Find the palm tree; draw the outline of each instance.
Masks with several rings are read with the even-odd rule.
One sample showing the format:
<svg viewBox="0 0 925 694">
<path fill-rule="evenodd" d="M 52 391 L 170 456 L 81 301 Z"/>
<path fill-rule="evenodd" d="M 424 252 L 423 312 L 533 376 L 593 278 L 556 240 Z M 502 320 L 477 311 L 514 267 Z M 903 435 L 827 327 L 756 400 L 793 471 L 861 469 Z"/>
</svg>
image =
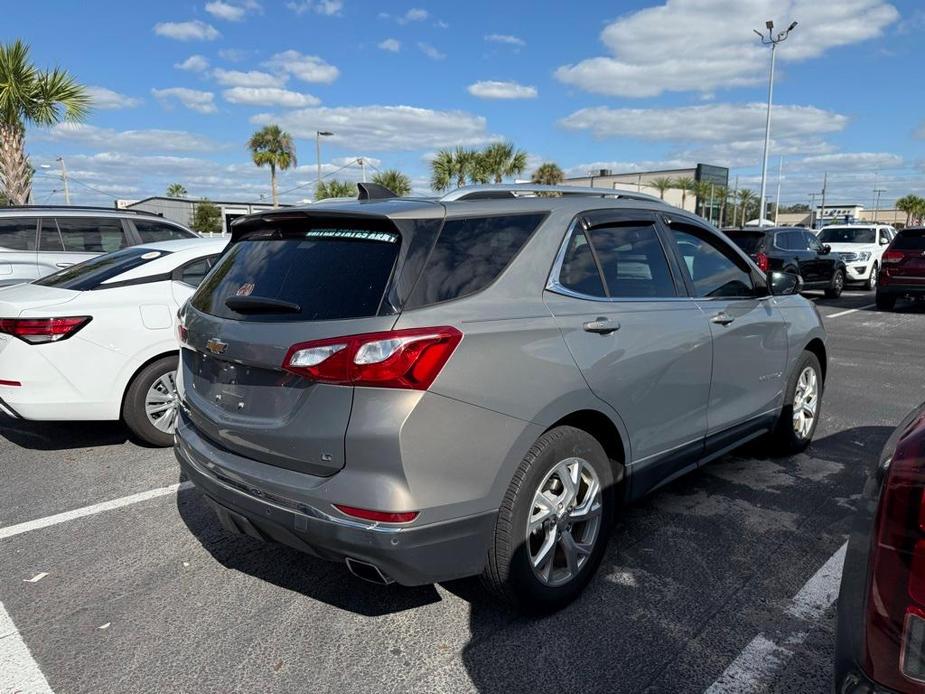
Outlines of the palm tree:
<svg viewBox="0 0 925 694">
<path fill-rule="evenodd" d="M 921 216 L 922 212 L 921 208 L 924 201 L 918 196 L 911 193 L 896 200 L 895 207 L 906 214 L 906 227 L 911 224 L 914 216 Z"/>
<path fill-rule="evenodd" d="M 682 209 L 686 209 L 686 199 L 689 192 L 692 192 L 696 183 L 693 178 L 687 177 L 681 177 L 683 178 L 676 179 L 674 183 L 674 187 L 682 191 Z"/>
<path fill-rule="evenodd" d="M 372 182 L 385 187 L 394 192 L 397 196 L 402 197 L 409 195 L 412 190 L 411 180 L 408 176 L 396 169 L 388 169 L 373 175 Z"/>
<path fill-rule="evenodd" d="M 554 162 L 544 162 L 534 171 L 531 177 L 531 182 L 544 185 L 559 185 L 564 179 L 564 173 L 560 167 Z"/>
<path fill-rule="evenodd" d="M 481 178 L 481 173 L 477 169 L 479 156 L 474 150 L 458 146 L 454 150 L 446 149 L 439 150 L 431 163 L 431 187 L 438 192 L 448 190 L 454 183 L 458 188 L 466 185 L 467 179 L 474 180 Z"/>
<path fill-rule="evenodd" d="M 59 68 L 39 70 L 29 61 L 29 45 L 17 40 L 7 45 L 0 44 L 0 187 L 12 205 L 26 204 L 31 194 L 31 168 L 25 150 L 26 125 L 49 126 L 63 121 L 80 122 L 86 117 L 90 106 L 90 97 L 85 87 L 77 83 L 69 73 Z"/>
<path fill-rule="evenodd" d="M 188 195 L 186 188 L 181 184 L 177 183 L 173 183 L 168 186 L 166 190 L 166 196 L 172 198 L 184 198 Z"/>
<path fill-rule="evenodd" d="M 675 181 L 670 177 L 659 177 L 649 181 L 648 185 L 658 190 L 660 199 L 664 200 L 664 195 L 666 191 L 675 187 Z"/>
<path fill-rule="evenodd" d="M 251 151 L 253 161 L 259 168 L 269 164 L 271 175 L 271 186 L 273 207 L 278 207 L 277 179 L 276 173 L 277 169 L 284 170 L 297 165 L 295 148 L 291 134 L 281 130 L 276 124 L 271 124 L 254 133 L 248 141 L 247 146 Z"/>
<path fill-rule="evenodd" d="M 495 184 L 500 184 L 505 177 L 517 176 L 526 169 L 527 161 L 527 154 L 522 150 L 515 150 L 513 143 L 499 142 L 486 146 L 478 155 L 480 167 L 489 178 L 493 178 Z"/>
<path fill-rule="evenodd" d="M 757 197 L 754 192 L 747 188 L 738 189 L 738 198 L 742 213 L 742 225 L 744 226 L 748 218 L 750 209 L 756 202 Z"/>
<path fill-rule="evenodd" d="M 356 197 L 358 193 L 356 184 L 351 182 L 345 181 L 332 180 L 327 182 L 321 181 L 316 187 L 314 197 L 316 201 L 331 198 L 339 198 Z"/>
</svg>

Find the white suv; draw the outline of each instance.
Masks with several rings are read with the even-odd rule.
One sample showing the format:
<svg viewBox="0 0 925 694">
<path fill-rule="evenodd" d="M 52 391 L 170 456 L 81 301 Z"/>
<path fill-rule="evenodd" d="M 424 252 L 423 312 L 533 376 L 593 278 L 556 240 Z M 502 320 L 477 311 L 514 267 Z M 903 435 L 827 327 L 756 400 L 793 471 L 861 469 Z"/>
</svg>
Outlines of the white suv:
<svg viewBox="0 0 925 694">
<path fill-rule="evenodd" d="M 876 287 L 878 272 L 882 264 L 882 257 L 884 252 L 896 233 L 893 228 L 885 225 L 830 225 L 821 230 L 817 237 L 821 243 L 829 245 L 832 251 L 838 253 L 845 263 L 847 270 L 846 280 L 851 283 L 863 283 L 865 289 L 870 290 Z"/>
</svg>

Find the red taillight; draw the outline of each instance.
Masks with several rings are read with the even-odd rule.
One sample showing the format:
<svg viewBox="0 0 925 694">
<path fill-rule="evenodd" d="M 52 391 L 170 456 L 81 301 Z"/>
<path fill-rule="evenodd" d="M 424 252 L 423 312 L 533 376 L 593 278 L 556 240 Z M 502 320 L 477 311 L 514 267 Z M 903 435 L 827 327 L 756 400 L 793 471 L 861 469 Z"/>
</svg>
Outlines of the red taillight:
<svg viewBox="0 0 925 694">
<path fill-rule="evenodd" d="M 70 337 L 90 322 L 91 316 L 78 316 L 76 317 L 35 318 L 16 318 L 0 319 L 0 332 L 12 335 L 31 344 L 40 344 L 60 341 Z"/>
<path fill-rule="evenodd" d="M 901 262 L 906 256 L 905 252 L 898 250 L 887 250 L 882 257 L 882 262 L 885 264 L 895 264 Z"/>
<path fill-rule="evenodd" d="M 317 381 L 336 384 L 426 390 L 434 381 L 462 338 L 462 332 L 450 326 L 420 328 L 354 335 L 313 341 L 292 345 L 281 366 L 285 370 Z"/>
<path fill-rule="evenodd" d="M 761 271 L 766 273 L 769 269 L 769 258 L 767 254 L 763 252 L 758 252 L 754 257 L 757 265 Z"/>
<path fill-rule="evenodd" d="M 918 691 L 913 683 L 925 683 L 925 545 L 925 430 L 918 421 L 909 426 L 895 451 L 883 483 L 872 544 L 866 612 L 866 673 L 879 684 L 899 691 Z"/>
<path fill-rule="evenodd" d="M 338 504 L 333 506 L 346 515 L 365 520 L 389 523 L 405 523 L 413 521 L 419 514 L 419 512 L 387 512 L 357 508 Z"/>
</svg>

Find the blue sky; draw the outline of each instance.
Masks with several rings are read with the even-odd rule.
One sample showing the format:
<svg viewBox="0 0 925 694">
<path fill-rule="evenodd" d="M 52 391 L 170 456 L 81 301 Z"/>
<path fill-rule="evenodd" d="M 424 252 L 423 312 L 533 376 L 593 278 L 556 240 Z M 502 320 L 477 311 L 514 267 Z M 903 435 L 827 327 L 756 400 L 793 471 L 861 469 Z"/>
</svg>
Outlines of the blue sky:
<svg viewBox="0 0 925 694">
<path fill-rule="evenodd" d="M 871 204 L 873 187 L 885 188 L 884 202 L 910 192 L 925 193 L 925 96 L 921 91 L 921 35 L 925 28 L 925 9 L 919 0 L 665 0 L 565 3 L 518 2 L 490 3 L 362 2 L 358 0 L 215 0 L 155 3 L 45 2 L 7 3 L 2 41 L 21 38 L 31 44 L 33 60 L 40 66 L 61 65 L 94 89 L 97 107 L 84 125 L 30 131 L 28 146 L 34 165 L 53 164 L 62 155 L 71 174 L 73 203 L 97 204 L 161 194 L 169 182 L 182 182 L 192 196 L 252 200 L 268 193 L 268 173 L 251 165 L 243 142 L 259 126 L 274 121 L 295 135 L 300 166 L 280 179 L 287 203 L 310 197 L 315 175 L 314 130 L 327 128 L 337 134 L 323 141 L 324 174 L 356 179 L 361 173 L 350 161 L 365 156 L 376 169 L 396 167 L 411 175 L 418 191 L 428 190 L 428 156 L 441 146 L 476 145 L 503 137 L 529 153 L 531 167 L 550 159 L 575 176 L 600 167 L 624 171 L 685 166 L 700 162 L 731 166 L 741 185 L 758 188 L 769 55 L 751 31 L 772 17 L 780 28 L 796 18 L 800 24 L 778 52 L 770 191 L 776 190 L 777 156 L 784 155 L 783 202 L 806 202 L 828 170 L 830 200 Z M 35 183 L 35 201 L 64 202 L 59 179 L 41 167 Z"/>
</svg>

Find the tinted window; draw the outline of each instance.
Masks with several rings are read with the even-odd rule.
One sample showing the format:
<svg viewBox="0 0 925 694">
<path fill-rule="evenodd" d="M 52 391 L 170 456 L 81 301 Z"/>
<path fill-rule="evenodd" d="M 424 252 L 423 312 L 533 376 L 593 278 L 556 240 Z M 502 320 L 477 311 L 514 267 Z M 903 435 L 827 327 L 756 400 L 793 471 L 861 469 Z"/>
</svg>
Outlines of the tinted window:
<svg viewBox="0 0 925 694">
<path fill-rule="evenodd" d="M 191 238 L 191 234 L 177 227 L 159 222 L 146 220 L 132 219 L 133 223 L 143 243 L 150 243 L 171 240 Z"/>
<path fill-rule="evenodd" d="M 765 236 L 763 232 L 757 232 L 741 230 L 730 230 L 725 232 L 727 236 L 736 243 L 736 245 L 748 254 L 753 254 L 757 252 L 762 245 Z"/>
<path fill-rule="evenodd" d="M 921 229 L 915 229 L 911 230 L 905 230 L 899 231 L 891 245 L 891 248 L 901 250 L 921 250 L 925 251 L 925 230 Z"/>
<path fill-rule="evenodd" d="M 668 297 L 677 295 L 664 252 L 658 239 L 654 225 L 644 225 L 628 224 L 617 226 L 599 228 L 590 231 L 590 239 L 604 274 L 605 286 L 611 297 Z"/>
<path fill-rule="evenodd" d="M 67 268 L 48 276 L 35 281 L 34 284 L 80 291 L 95 289 L 103 283 L 121 274 L 169 254 L 164 251 L 152 250 L 139 247 L 132 247 L 113 253 L 99 256 Z"/>
<path fill-rule="evenodd" d="M 673 225 L 672 230 L 683 259 L 685 267 L 694 285 L 696 297 L 734 297 L 753 296 L 754 286 L 749 272 L 743 268 L 722 250 L 718 240 L 707 240 L 706 233 L 685 231 Z"/>
<path fill-rule="evenodd" d="M 801 237 L 803 240 L 806 247 L 813 251 L 818 252 L 823 251 L 823 244 L 813 235 L 808 232 L 802 232 Z"/>
<path fill-rule="evenodd" d="M 190 263 L 180 269 L 177 276 L 177 280 L 193 287 L 198 287 L 219 256 L 217 254 Z"/>
<path fill-rule="evenodd" d="M 126 247 L 127 245 L 120 218 L 80 218 L 60 217 L 58 218 L 43 218 L 42 225 L 40 247 L 41 251 L 68 251 L 92 253 L 108 253 Z"/>
<path fill-rule="evenodd" d="M 566 288 L 581 294 L 596 297 L 606 297 L 606 292 L 592 250 L 584 231 L 577 229 L 572 235 L 565 255 L 559 277 L 559 284 Z"/>
<path fill-rule="evenodd" d="M 875 243 L 875 229 L 866 227 L 836 228 L 829 227 L 822 230 L 819 235 L 820 242 L 825 244 L 842 243 L 848 243 L 871 244 Z"/>
<path fill-rule="evenodd" d="M 285 237 L 245 239 L 234 244 L 220 257 L 208 278 L 203 282 L 191 300 L 193 307 L 209 314 L 239 320 L 270 321 L 298 321 L 325 320 L 372 316 L 377 314 L 402 242 L 397 232 L 342 228 L 316 228 L 295 233 L 288 231 Z M 261 313 L 242 315 L 225 306 L 225 300 L 236 295 L 275 299 L 299 305 L 299 311 L 279 314 Z"/>
<path fill-rule="evenodd" d="M 36 230 L 37 220 L 24 218 L 0 219 L 0 248 L 10 250 L 34 251 L 36 247 Z"/>
<path fill-rule="evenodd" d="M 405 307 L 416 308 L 470 295 L 484 288 L 496 279 L 526 242 L 545 216 L 541 214 L 530 214 L 456 219 L 450 219 L 445 222 L 433 250 Z"/>
</svg>

